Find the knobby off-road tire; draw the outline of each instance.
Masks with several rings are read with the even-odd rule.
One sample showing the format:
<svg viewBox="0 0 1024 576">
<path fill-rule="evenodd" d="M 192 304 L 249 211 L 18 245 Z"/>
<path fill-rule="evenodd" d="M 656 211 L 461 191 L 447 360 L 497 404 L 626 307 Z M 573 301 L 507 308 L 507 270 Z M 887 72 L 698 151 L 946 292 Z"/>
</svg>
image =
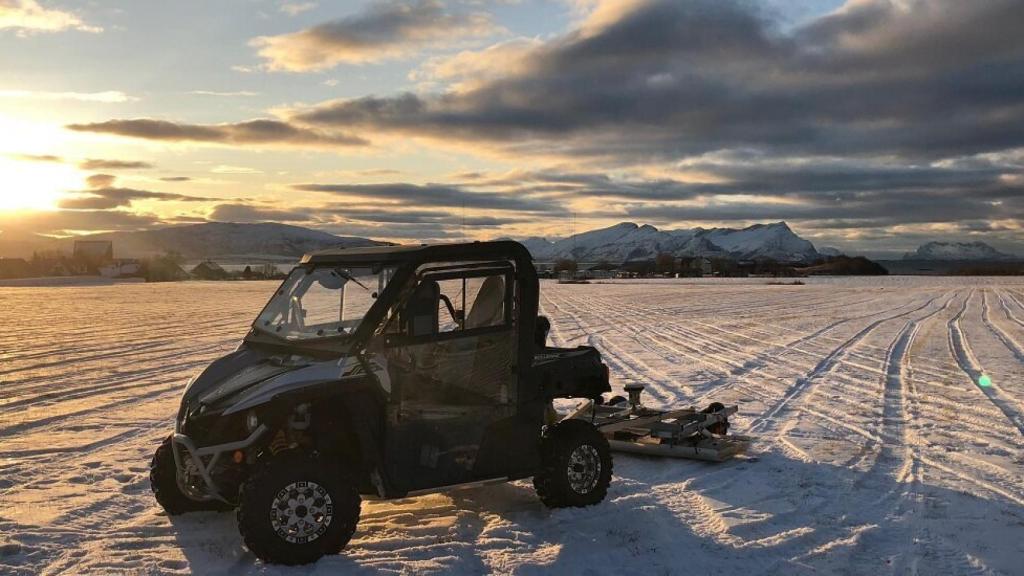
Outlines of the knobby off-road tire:
<svg viewBox="0 0 1024 576">
<path fill-rule="evenodd" d="M 170 517 L 194 511 L 222 511 L 229 510 L 233 507 L 218 501 L 196 501 L 183 494 L 179 488 L 176 479 L 176 469 L 170 435 L 157 448 L 152 459 L 150 467 L 150 480 L 151 488 L 158 503 Z"/>
<path fill-rule="evenodd" d="M 606 496 L 612 474 L 612 460 L 609 445 L 605 437 L 590 423 L 582 420 L 569 419 L 547 427 L 541 439 L 541 451 L 542 463 L 540 471 L 533 477 L 534 486 L 539 497 L 545 505 L 552 508 L 589 506 L 601 502 Z"/>
<path fill-rule="evenodd" d="M 237 517 L 239 530 L 246 547 L 266 563 L 296 565 L 314 562 L 326 554 L 335 554 L 342 550 L 352 537 L 359 519 L 361 500 L 356 484 L 334 466 L 317 457 L 292 451 L 272 458 L 259 464 L 240 489 Z"/>
</svg>

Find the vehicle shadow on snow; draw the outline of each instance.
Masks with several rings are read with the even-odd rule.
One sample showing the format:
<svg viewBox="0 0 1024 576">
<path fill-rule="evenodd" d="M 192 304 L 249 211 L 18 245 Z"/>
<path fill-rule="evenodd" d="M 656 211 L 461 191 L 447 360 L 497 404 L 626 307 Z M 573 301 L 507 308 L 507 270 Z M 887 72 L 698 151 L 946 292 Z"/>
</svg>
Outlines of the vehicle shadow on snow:
<svg viewBox="0 0 1024 576">
<path fill-rule="evenodd" d="M 535 574 L 730 574 L 875 574 L 915 566 L 922 573 L 976 573 L 979 564 L 995 571 L 1013 572 L 1016 558 L 1024 557 L 1024 546 L 1018 536 L 1024 527 L 1024 507 L 1005 498 L 982 492 L 971 494 L 926 483 L 896 482 L 894 472 L 900 463 L 881 457 L 866 470 L 795 460 L 773 451 L 752 459 L 717 464 L 616 455 L 614 480 L 605 503 L 588 508 L 548 510 L 538 501 L 529 481 L 389 502 L 364 502 L 360 526 L 345 552 L 308 566 L 292 568 L 262 565 L 241 544 L 232 514 L 200 513 L 173 518 L 174 535 L 194 572 L 241 574 L 312 574 L 400 572 L 460 574 L 506 573 Z"/>
</svg>

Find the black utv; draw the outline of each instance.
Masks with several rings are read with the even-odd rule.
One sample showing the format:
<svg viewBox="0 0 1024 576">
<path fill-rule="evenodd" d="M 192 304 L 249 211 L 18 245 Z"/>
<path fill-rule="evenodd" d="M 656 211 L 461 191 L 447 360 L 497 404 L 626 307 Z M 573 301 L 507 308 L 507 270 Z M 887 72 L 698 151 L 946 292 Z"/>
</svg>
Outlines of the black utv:
<svg viewBox="0 0 1024 576">
<path fill-rule="evenodd" d="M 151 464 L 151 483 L 158 503 L 171 515 L 197 510 L 237 508 L 238 526 L 246 546 L 266 563 L 303 564 L 342 550 L 356 530 L 362 497 L 394 499 L 466 486 L 532 477 L 539 499 L 550 507 L 587 506 L 604 499 L 613 470 L 608 442 L 589 421 L 576 419 L 556 422 L 553 398 L 598 398 L 609 389 L 608 370 L 593 347 L 565 349 L 546 346 L 548 320 L 538 316 L 538 279 L 528 251 L 515 241 L 440 245 L 398 246 L 327 250 L 307 254 L 269 300 L 237 350 L 214 362 L 186 386 L 173 432 L 157 450 Z"/>
</svg>

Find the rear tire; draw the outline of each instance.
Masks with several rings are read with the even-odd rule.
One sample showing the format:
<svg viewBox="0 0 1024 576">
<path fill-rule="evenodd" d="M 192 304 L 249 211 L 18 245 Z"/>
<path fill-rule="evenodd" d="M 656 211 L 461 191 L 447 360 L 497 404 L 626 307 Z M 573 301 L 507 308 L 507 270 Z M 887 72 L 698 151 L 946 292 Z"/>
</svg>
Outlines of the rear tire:
<svg viewBox="0 0 1024 576">
<path fill-rule="evenodd" d="M 360 516 L 361 498 L 354 482 L 321 459 L 293 451 L 261 463 L 241 486 L 237 516 L 239 530 L 246 547 L 266 563 L 292 565 L 311 564 L 326 554 L 337 554 L 350 541 Z"/>
<path fill-rule="evenodd" d="M 552 508 L 569 507 L 583 507 L 599 503 L 605 498 L 612 474 L 612 460 L 609 445 L 605 437 L 591 424 L 583 420 L 569 419 L 547 427 L 541 438 L 541 449 L 542 465 L 533 480 L 538 496 L 545 505 Z"/>
<path fill-rule="evenodd" d="M 157 449 L 152 459 L 150 467 L 150 485 L 156 500 L 169 516 L 174 516 L 195 511 L 222 511 L 232 509 L 228 505 L 218 501 L 200 501 L 194 500 L 182 493 L 178 486 L 176 478 L 177 473 L 170 436 L 168 436 Z"/>
</svg>

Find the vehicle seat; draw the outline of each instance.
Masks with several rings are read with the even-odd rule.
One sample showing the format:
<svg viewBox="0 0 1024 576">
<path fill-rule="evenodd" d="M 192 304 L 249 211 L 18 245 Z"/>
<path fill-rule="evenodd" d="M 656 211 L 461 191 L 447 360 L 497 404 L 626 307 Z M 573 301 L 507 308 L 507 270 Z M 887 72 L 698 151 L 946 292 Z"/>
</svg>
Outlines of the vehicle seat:
<svg viewBox="0 0 1024 576">
<path fill-rule="evenodd" d="M 471 329 L 497 325 L 501 324 L 504 317 L 505 283 L 503 276 L 489 276 L 484 280 L 465 322 L 465 329 Z"/>
</svg>

